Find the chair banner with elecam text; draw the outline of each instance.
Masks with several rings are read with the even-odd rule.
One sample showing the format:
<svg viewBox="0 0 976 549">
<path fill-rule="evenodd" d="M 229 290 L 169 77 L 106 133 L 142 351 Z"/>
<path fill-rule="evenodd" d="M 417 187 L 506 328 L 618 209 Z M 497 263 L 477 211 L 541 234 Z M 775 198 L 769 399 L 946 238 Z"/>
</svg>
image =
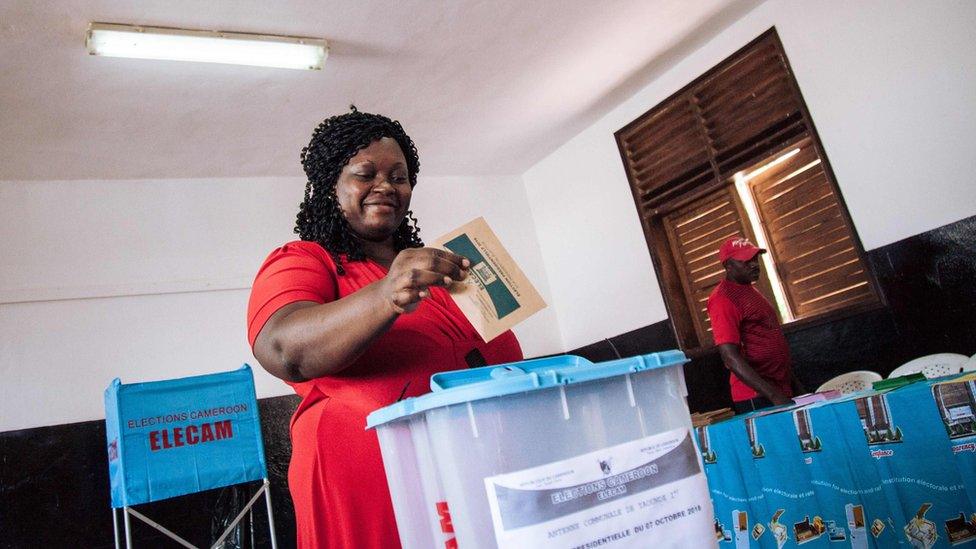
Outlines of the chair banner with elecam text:
<svg viewBox="0 0 976 549">
<path fill-rule="evenodd" d="M 266 466 L 253 378 L 251 368 L 246 364 L 234 371 L 161 381 L 124 384 L 117 378 L 105 389 L 106 429 L 112 507 L 121 508 L 266 478 Z"/>
</svg>

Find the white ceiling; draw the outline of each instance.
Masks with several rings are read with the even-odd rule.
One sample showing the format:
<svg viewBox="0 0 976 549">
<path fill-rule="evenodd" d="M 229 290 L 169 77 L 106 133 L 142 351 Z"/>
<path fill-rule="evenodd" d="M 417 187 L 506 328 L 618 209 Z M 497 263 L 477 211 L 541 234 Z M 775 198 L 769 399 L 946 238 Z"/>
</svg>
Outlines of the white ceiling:
<svg viewBox="0 0 976 549">
<path fill-rule="evenodd" d="M 664 70 L 758 4 L 762 0 L 567 0 L 343 1 L 286 0 L 277 2 L 249 0 L 169 1 L 0 0 L 0 180 L 109 179 L 300 176 L 299 153 L 317 123 L 327 115 L 345 111 L 351 102 L 366 111 L 384 113 L 400 120 L 419 146 L 423 175 L 520 174 Z M 89 57 L 84 48 L 85 31 L 90 21 L 310 36 L 328 39 L 332 49 L 324 70 L 314 72 L 221 65 Z"/>
</svg>

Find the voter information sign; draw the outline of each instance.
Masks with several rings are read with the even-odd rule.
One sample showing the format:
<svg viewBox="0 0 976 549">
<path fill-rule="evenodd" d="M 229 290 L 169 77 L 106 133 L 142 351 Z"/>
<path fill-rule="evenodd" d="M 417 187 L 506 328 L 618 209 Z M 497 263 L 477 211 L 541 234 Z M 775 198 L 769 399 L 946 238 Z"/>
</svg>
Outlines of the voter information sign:
<svg viewBox="0 0 976 549">
<path fill-rule="evenodd" d="M 266 466 L 252 372 L 247 364 L 233 371 L 163 381 L 123 384 L 117 377 L 105 391 L 107 445 L 112 507 L 121 508 L 266 478 Z"/>
</svg>

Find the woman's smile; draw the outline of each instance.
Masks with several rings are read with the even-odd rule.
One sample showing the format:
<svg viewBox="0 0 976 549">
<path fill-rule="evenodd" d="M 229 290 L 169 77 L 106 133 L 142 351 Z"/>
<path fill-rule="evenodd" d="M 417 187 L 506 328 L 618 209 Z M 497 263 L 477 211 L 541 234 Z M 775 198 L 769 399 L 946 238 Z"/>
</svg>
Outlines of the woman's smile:
<svg viewBox="0 0 976 549">
<path fill-rule="evenodd" d="M 364 202 L 364 208 L 372 208 L 384 212 L 395 212 L 399 205 L 396 200 L 388 199 L 371 199 Z"/>
</svg>

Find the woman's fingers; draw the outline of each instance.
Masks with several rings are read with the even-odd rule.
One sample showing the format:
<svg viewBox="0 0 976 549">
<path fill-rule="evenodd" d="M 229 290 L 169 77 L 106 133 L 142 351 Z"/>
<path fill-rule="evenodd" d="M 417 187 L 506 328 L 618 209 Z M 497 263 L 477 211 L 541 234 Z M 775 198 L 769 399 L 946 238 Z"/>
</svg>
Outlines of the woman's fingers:
<svg viewBox="0 0 976 549">
<path fill-rule="evenodd" d="M 394 302 L 401 307 L 418 302 L 430 296 L 430 287 L 437 286 L 445 287 L 450 286 L 456 279 L 438 272 L 414 269 L 400 276 L 395 285 Z"/>
<path fill-rule="evenodd" d="M 446 275 L 442 272 L 417 269 L 413 269 L 405 273 L 401 282 L 398 286 L 401 288 L 407 288 L 419 290 L 424 290 L 431 286 L 449 286 L 457 277 Z"/>
<path fill-rule="evenodd" d="M 391 290 L 390 294 L 394 307 L 400 312 L 412 312 L 419 302 L 430 295 L 429 287 L 436 286 L 446 287 L 467 277 L 470 261 L 462 256 L 443 250 L 432 248 L 416 248 L 402 251 L 394 261 L 387 276 L 387 285 Z"/>
<path fill-rule="evenodd" d="M 459 255 L 443 250 L 432 248 L 418 248 L 403 251 L 394 262 L 391 271 L 415 269 L 439 273 L 443 276 L 448 276 L 455 280 L 460 280 L 467 276 L 467 269 L 470 265 L 470 261 Z"/>
<path fill-rule="evenodd" d="M 459 255 L 443 250 L 431 248 L 423 248 L 430 252 L 427 258 L 427 270 L 438 272 L 455 280 L 463 279 L 466 275 L 468 266 L 470 266 L 470 261 Z"/>
</svg>

